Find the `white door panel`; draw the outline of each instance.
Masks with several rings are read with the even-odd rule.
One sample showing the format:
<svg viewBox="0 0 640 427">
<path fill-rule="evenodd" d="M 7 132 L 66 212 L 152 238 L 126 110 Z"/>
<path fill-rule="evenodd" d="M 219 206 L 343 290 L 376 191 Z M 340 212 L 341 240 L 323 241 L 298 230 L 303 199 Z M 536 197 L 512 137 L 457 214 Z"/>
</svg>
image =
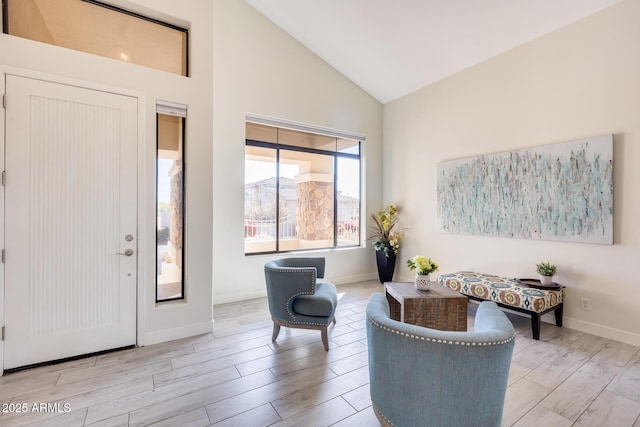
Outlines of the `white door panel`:
<svg viewBox="0 0 640 427">
<path fill-rule="evenodd" d="M 135 344 L 136 318 L 136 251 L 137 100 L 131 97 L 22 77 L 6 75 L 6 142 L 5 233 L 6 262 L 5 267 L 5 369 Z M 131 256 L 117 254 L 132 250 Z"/>
</svg>

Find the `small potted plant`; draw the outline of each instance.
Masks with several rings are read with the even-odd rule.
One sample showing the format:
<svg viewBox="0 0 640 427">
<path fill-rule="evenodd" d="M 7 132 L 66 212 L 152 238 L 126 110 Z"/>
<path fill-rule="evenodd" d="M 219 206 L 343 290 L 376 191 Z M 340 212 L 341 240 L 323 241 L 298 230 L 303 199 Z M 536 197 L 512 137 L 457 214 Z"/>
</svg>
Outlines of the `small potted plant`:
<svg viewBox="0 0 640 427">
<path fill-rule="evenodd" d="M 416 270 L 415 285 L 416 289 L 423 290 L 428 290 L 430 287 L 430 279 L 429 274 L 438 270 L 439 266 L 437 263 L 430 258 L 425 257 L 421 255 L 417 255 L 412 258 L 407 260 L 407 265 L 410 271 Z"/>
<path fill-rule="evenodd" d="M 536 271 L 540 276 L 540 281 L 542 285 L 551 285 L 553 282 L 553 277 L 557 272 L 557 266 L 548 262 L 541 262 L 536 264 Z"/>
</svg>

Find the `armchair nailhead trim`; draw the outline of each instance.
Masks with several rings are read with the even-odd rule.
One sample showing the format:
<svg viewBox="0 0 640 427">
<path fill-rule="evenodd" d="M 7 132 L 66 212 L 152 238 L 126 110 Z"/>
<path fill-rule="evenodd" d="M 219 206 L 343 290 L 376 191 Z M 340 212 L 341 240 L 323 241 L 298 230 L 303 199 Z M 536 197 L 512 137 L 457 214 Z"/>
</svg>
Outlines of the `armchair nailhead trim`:
<svg viewBox="0 0 640 427">
<path fill-rule="evenodd" d="M 300 295 L 305 294 L 304 292 L 300 292 L 293 295 L 288 299 L 286 305 L 286 309 L 289 315 L 294 319 L 293 322 L 295 323 L 299 323 L 295 321 L 295 316 L 294 314 L 289 308 L 292 304 L 293 299 Z"/>
<path fill-rule="evenodd" d="M 303 322 L 292 320 L 294 321 L 289 321 L 289 323 L 296 324 L 304 325 L 317 326 L 324 326 L 324 324 L 307 322 Z"/>
<path fill-rule="evenodd" d="M 303 325 L 318 326 L 329 326 L 322 323 L 303 322 L 300 321 L 290 320 L 291 321 L 287 321 L 287 323 Z M 330 321 L 329 324 L 331 323 Z"/>
<path fill-rule="evenodd" d="M 293 299 L 300 295 L 311 295 L 315 293 L 316 279 L 317 270 L 315 268 L 303 269 L 298 268 L 296 269 L 288 269 L 282 268 L 274 269 L 268 268 L 269 270 L 287 273 L 303 273 L 312 272 L 312 288 L 311 292 L 300 292 L 293 295 L 288 298 L 286 305 L 286 310 L 293 320 L 290 322 L 298 324 L 316 325 L 317 324 L 306 322 L 299 322 L 295 320 L 295 315 L 289 308 Z"/>
<path fill-rule="evenodd" d="M 450 340 L 436 339 L 410 334 L 387 327 L 380 324 L 369 317 L 368 319 L 372 324 L 381 329 L 400 335 L 413 339 L 442 344 L 452 345 L 473 346 L 489 346 L 502 345 L 507 343 L 515 339 L 515 335 L 513 335 L 509 338 L 505 340 L 490 342 L 479 342 L 481 343 L 472 342 L 454 341 Z"/>
<path fill-rule="evenodd" d="M 395 425 L 383 414 L 377 406 L 373 405 L 376 410 L 377 414 L 378 414 L 391 426 Z"/>
</svg>

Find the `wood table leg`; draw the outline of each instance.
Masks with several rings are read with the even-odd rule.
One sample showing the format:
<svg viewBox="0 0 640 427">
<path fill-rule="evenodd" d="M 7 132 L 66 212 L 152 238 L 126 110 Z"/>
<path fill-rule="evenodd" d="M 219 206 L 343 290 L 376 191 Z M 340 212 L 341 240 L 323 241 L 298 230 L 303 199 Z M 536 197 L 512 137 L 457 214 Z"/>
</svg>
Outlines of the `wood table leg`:
<svg viewBox="0 0 640 427">
<path fill-rule="evenodd" d="M 398 301 L 392 296 L 387 292 L 386 293 L 386 297 L 389 304 L 390 314 L 390 318 L 394 320 L 401 321 L 402 321 L 401 317 L 401 313 L 402 307 L 400 302 Z"/>
<path fill-rule="evenodd" d="M 556 326 L 562 327 L 563 325 L 563 303 L 562 303 L 554 310 Z"/>
<path fill-rule="evenodd" d="M 532 313 L 531 316 L 531 322 L 533 338 L 535 340 L 539 340 L 540 336 L 541 322 L 541 317 L 539 313 Z"/>
</svg>

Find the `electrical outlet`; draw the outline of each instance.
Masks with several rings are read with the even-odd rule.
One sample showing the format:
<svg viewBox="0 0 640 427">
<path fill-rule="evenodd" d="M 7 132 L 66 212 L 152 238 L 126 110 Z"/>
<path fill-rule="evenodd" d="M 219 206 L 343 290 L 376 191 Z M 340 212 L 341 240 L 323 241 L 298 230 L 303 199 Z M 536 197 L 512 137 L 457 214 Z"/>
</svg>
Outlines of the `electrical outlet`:
<svg viewBox="0 0 640 427">
<path fill-rule="evenodd" d="M 580 306 L 582 310 L 586 311 L 590 311 L 591 309 L 590 303 L 590 299 L 586 298 L 580 298 Z"/>
</svg>

